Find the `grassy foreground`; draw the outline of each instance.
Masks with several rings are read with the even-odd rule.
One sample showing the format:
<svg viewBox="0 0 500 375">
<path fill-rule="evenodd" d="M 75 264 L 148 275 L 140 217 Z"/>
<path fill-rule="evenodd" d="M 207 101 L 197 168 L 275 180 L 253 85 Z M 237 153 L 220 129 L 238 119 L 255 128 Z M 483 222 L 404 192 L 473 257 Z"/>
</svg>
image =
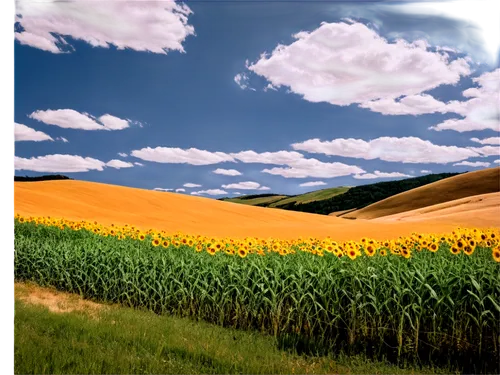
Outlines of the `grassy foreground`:
<svg viewBox="0 0 500 375">
<path fill-rule="evenodd" d="M 114 305 L 95 305 L 99 307 L 80 309 L 82 301 L 79 297 L 58 292 L 53 289 L 41 288 L 33 284 L 17 283 L 16 288 L 15 317 L 15 374 L 22 374 L 171 374 L 227 374 L 231 373 L 258 374 L 323 374 L 327 373 L 346 374 L 428 374 L 451 373 L 440 369 L 424 368 L 403 369 L 387 363 L 369 361 L 360 356 L 354 357 L 339 356 L 334 359 L 327 357 L 302 356 L 278 350 L 273 337 L 254 332 L 241 331 L 182 318 L 167 316 Z M 52 312 L 45 306 L 26 302 L 26 296 L 48 290 L 54 296 L 65 297 L 64 305 L 70 312 L 58 313 Z"/>
</svg>

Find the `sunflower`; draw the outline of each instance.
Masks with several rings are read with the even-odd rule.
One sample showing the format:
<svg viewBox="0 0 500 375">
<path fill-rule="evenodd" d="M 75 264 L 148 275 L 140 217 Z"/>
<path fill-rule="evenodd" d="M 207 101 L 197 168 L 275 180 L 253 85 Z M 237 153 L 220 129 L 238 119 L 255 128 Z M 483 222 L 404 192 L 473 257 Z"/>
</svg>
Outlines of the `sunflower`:
<svg viewBox="0 0 500 375">
<path fill-rule="evenodd" d="M 376 251 L 373 245 L 372 246 L 371 244 L 366 247 L 365 252 L 367 255 L 371 257 L 374 256 Z"/>
<path fill-rule="evenodd" d="M 349 249 L 347 252 L 348 257 L 352 260 L 354 260 L 357 256 L 357 254 L 355 250 L 353 249 Z"/>
<path fill-rule="evenodd" d="M 217 242 L 212 246 L 216 251 L 220 251 L 223 250 L 224 247 L 222 243 L 221 242 Z"/>
<path fill-rule="evenodd" d="M 497 262 L 500 262 L 500 247 L 496 247 L 498 248 L 493 249 L 492 255 L 494 260 Z"/>
<path fill-rule="evenodd" d="M 159 246 L 161 243 L 161 242 L 158 238 L 154 238 L 152 241 L 152 245 L 155 247 Z"/>
<path fill-rule="evenodd" d="M 207 247 L 206 250 L 210 255 L 214 256 L 216 254 L 216 250 L 215 247 L 211 246 L 209 247 Z"/>
<path fill-rule="evenodd" d="M 381 249 L 379 253 L 381 256 L 387 256 L 387 251 L 385 249 Z"/>
<path fill-rule="evenodd" d="M 463 252 L 467 255 L 469 256 L 473 254 L 474 250 L 474 248 L 468 245 L 467 245 L 463 248 Z"/>
<path fill-rule="evenodd" d="M 411 253 L 409 249 L 407 247 L 403 246 L 401 250 L 401 255 L 405 258 L 407 259 L 411 257 Z"/>
<path fill-rule="evenodd" d="M 144 233 L 141 233 L 138 235 L 138 239 L 142 241 L 145 240 L 146 237 Z"/>
<path fill-rule="evenodd" d="M 460 249 L 456 246 L 452 246 L 451 248 L 450 246 L 450 252 L 455 255 L 459 254 L 460 253 Z"/>
<path fill-rule="evenodd" d="M 436 252 L 438 249 L 438 245 L 435 243 L 431 243 L 429 247 L 428 246 L 428 250 L 432 252 Z"/>
<path fill-rule="evenodd" d="M 244 247 L 240 247 L 238 250 L 238 254 L 241 258 L 245 258 L 246 257 L 248 253 L 246 249 Z"/>
</svg>

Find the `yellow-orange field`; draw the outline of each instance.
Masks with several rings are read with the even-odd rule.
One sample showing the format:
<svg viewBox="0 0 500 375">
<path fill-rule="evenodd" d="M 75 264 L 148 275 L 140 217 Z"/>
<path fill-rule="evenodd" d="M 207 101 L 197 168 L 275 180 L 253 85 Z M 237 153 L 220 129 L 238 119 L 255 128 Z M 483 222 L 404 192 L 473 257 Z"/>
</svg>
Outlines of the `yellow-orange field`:
<svg viewBox="0 0 500 375">
<path fill-rule="evenodd" d="M 248 237 L 293 239 L 302 236 L 322 238 L 329 236 L 337 240 L 358 240 L 365 236 L 379 240 L 408 236 L 414 232 L 423 233 L 450 232 L 457 227 L 500 228 L 500 215 L 495 215 L 496 207 L 490 207 L 487 213 L 483 210 L 469 210 L 466 215 L 448 215 L 417 221 L 348 220 L 331 216 L 326 216 L 275 209 L 256 207 L 179 194 L 153 191 L 98 183 L 70 180 L 71 181 L 15 182 L 15 213 L 25 216 L 48 216 L 64 218 L 71 220 L 95 220 L 105 225 L 120 225 L 129 224 L 145 230 L 153 228 L 171 233 L 180 231 L 188 234 L 240 238 Z M 461 204 L 465 210 L 467 204 Z"/>
</svg>

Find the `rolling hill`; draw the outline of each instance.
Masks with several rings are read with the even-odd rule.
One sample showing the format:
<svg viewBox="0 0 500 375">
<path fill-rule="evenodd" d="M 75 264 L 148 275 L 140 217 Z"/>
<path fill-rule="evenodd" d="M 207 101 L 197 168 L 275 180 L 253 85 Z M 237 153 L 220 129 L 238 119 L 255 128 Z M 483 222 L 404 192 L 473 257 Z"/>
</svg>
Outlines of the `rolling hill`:
<svg viewBox="0 0 500 375">
<path fill-rule="evenodd" d="M 399 193 L 406 191 L 447 178 L 458 175 L 458 173 L 444 173 L 440 174 L 434 174 L 406 179 L 369 184 L 353 187 L 339 187 L 323 189 L 293 196 L 274 194 L 266 194 L 242 196 L 235 198 L 221 198 L 218 200 L 261 207 L 278 208 L 288 210 L 328 215 L 337 216 L 347 218 L 344 214 L 364 207 Z"/>
<path fill-rule="evenodd" d="M 337 217 L 263 208 L 199 197 L 74 180 L 62 180 L 31 183 L 14 182 L 15 213 L 26 215 L 62 217 L 73 220 L 94 220 L 108 225 L 112 223 L 119 225 L 128 224 L 144 229 L 162 229 L 170 233 L 181 231 L 185 233 L 241 238 L 247 236 L 285 238 L 292 238 L 312 236 L 322 238 L 330 236 L 338 240 L 358 240 L 364 236 L 380 239 L 392 238 L 418 231 L 423 233 L 452 231 L 456 226 L 456 220 L 429 220 L 409 223 L 399 221 L 382 223 L 373 221 L 345 220 Z M 474 214 L 462 216 L 459 224 L 463 226 L 476 226 L 478 219 Z M 482 226 L 498 226 L 498 221 L 493 220 L 489 223 L 480 222 Z"/>
<path fill-rule="evenodd" d="M 340 217 L 351 219 L 372 219 L 396 214 L 412 210 L 418 209 L 477 195 L 498 192 L 500 191 L 500 167 L 496 167 L 477 171 L 470 172 L 445 179 L 423 186 L 395 195 L 358 210 L 347 213 Z"/>
</svg>

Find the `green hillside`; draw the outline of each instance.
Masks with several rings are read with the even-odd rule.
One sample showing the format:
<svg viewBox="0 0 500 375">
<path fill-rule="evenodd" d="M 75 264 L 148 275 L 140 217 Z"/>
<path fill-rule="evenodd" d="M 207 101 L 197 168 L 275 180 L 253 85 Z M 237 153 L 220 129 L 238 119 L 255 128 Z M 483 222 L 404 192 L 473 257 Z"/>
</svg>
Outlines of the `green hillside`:
<svg viewBox="0 0 500 375">
<path fill-rule="evenodd" d="M 220 200 L 236 203 L 305 212 L 327 215 L 337 211 L 340 216 L 343 210 L 346 213 L 353 210 L 362 208 L 397 194 L 444 179 L 457 175 L 460 173 L 440 173 L 394 181 L 382 182 L 352 187 L 338 187 L 318 190 L 299 195 L 292 196 L 273 194 L 265 194 L 241 196 L 237 198 L 221 198 Z"/>
</svg>

